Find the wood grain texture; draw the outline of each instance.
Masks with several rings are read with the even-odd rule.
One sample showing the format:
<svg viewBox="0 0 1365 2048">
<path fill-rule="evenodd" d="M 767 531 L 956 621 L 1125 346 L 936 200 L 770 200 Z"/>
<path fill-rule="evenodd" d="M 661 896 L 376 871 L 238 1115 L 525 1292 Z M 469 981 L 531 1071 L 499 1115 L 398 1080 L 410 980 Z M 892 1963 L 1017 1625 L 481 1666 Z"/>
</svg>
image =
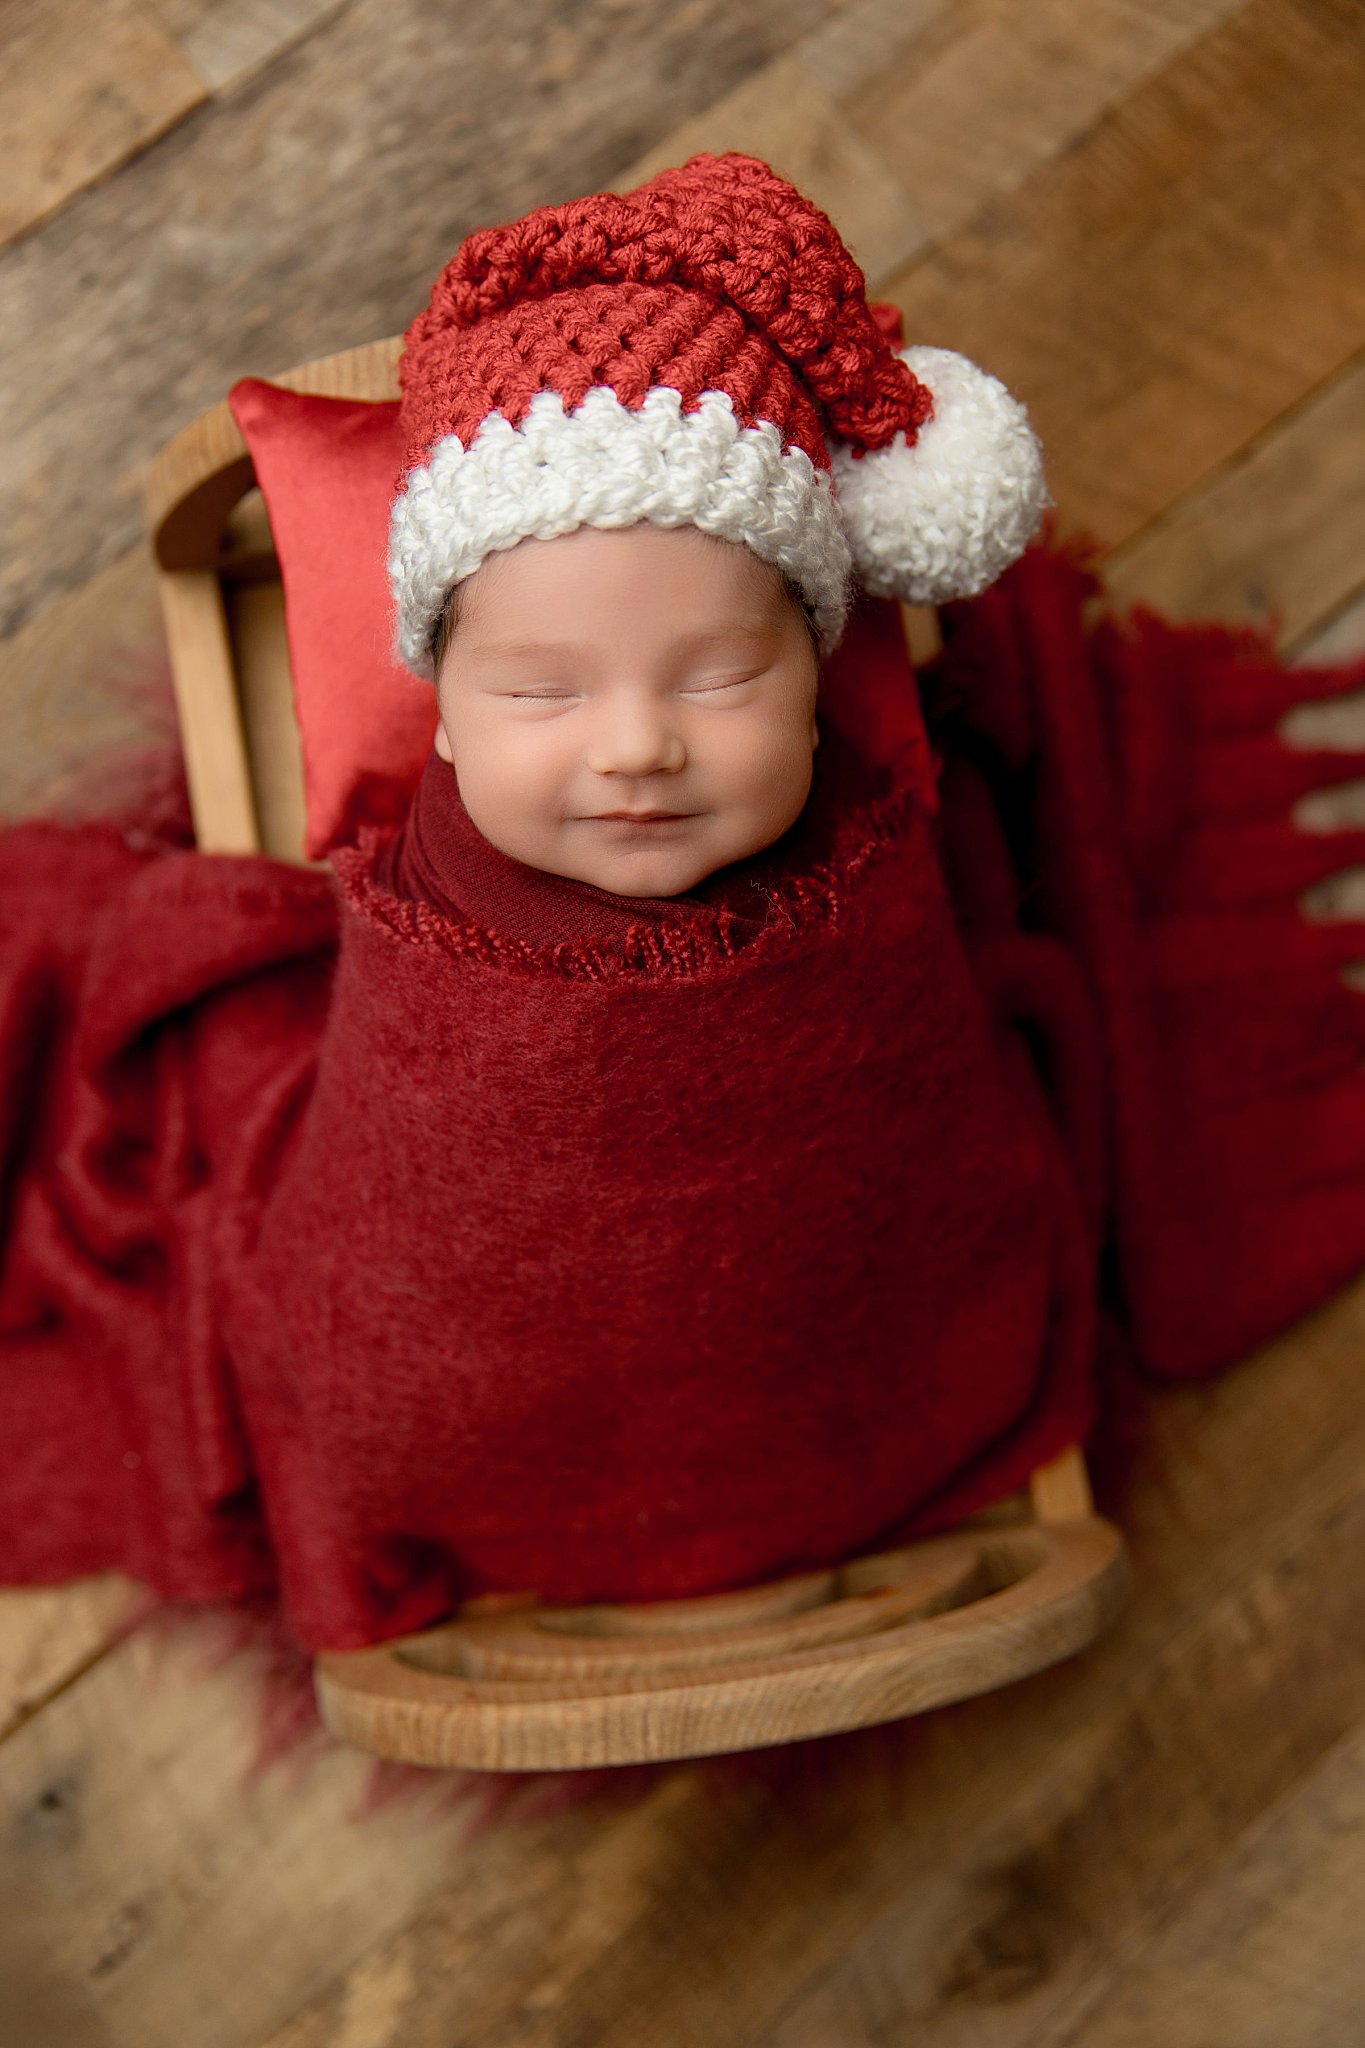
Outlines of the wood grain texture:
<svg viewBox="0 0 1365 2048">
<path fill-rule="evenodd" d="M 904 262 L 921 238 L 912 198 L 862 140 L 842 108 L 796 54 L 776 63 L 632 164 L 621 182 L 630 186 L 699 151 L 741 150 L 760 156 L 834 217 L 853 253 L 869 276 L 882 275 Z"/>
<path fill-rule="evenodd" d="M 542 203 L 604 188 L 656 136 L 720 96 L 832 11 L 828 0 L 694 0 L 673 11 L 593 3 L 567 17 L 554 0 L 510 0 L 496 11 L 435 9 L 427 0 L 385 0 L 332 15 L 243 92 L 212 103 L 105 185 L 85 191 L 44 229 L 0 255 L 0 286 L 9 307 L 0 424 L 7 459 L 0 474 L 0 637 L 134 544 L 141 532 L 140 468 L 184 423 L 221 399 L 236 377 L 279 370 L 404 328 L 424 303 L 433 279 L 468 231 Z"/>
<path fill-rule="evenodd" d="M 1358 1395 L 1365 1286 L 1215 1385 L 1144 1396 L 1130 1419 L 1129 1472 L 1100 1495 L 1134 1547 L 1136 1598 L 1111 1635 L 1071 1665 L 920 1721 L 771 1754 L 725 1764 L 679 1764 L 640 1776 L 638 1806 L 601 1806 L 480 1836 L 430 1882 L 419 1904 L 364 1940 L 340 1902 L 331 1973 L 281 2014 L 270 2048 L 442 2048 L 516 2042 L 518 2048 L 666 2048 L 714 2037 L 740 2048 L 878 2048 L 911 2037 L 1050 2048 L 1054 2016 L 1105 1984 L 1237 1853 L 1248 1828 L 1365 1715 L 1365 1647 L 1354 1617 L 1365 1546 L 1365 1421 Z M 159 1886 L 177 1872 L 200 1966 L 234 1983 L 260 1930 L 235 1890 L 244 1884 L 224 1786 L 179 1815 L 191 1838 L 175 1856 L 147 1774 L 117 1810 L 122 1867 Z M 120 1777 L 142 1708 L 145 1673 L 122 1650 L 13 1739 L 22 1747 L 99 1678 L 100 1768 Z M 106 2043 L 159 2044 L 163 1988 L 183 1923 L 153 1924 Z M 241 1701 L 188 1686 L 159 1708 L 159 1755 L 229 1743 Z M 255 1859 L 269 1872 L 298 1855 L 300 1787 L 277 1781 L 251 1807 Z M 331 1885 L 378 1895 L 363 1835 L 312 1822 Z M 30 1943 L 39 1958 L 55 1953 L 71 1866 L 56 1869 Z M 218 2016 L 204 2047 L 254 2040 L 244 2023 L 270 2003 Z M 118 1886 L 84 1879 L 82 1896 L 115 1899 Z M 226 1875 L 206 1854 L 221 1826 Z"/>
<path fill-rule="evenodd" d="M 221 93 L 232 89 L 280 56 L 338 10 L 345 0 L 146 0 L 207 91 Z"/>
<path fill-rule="evenodd" d="M 0 1601 L 0 1660 L 39 1655 L 56 1692 L 1 1745 L 0 2002 L 22 2048 L 578 2048 L 905 2048 L 1357 2048 L 1358 1740 L 1365 1716 L 1359 1621 L 1365 1446 L 1359 1392 L 1365 1310 L 1359 1292 L 1211 1387 L 1127 1393 L 1096 1488 L 1135 1552 L 1137 1598 L 1112 1636 L 1071 1666 L 913 1723 L 720 1766 L 687 1763 L 624 1777 L 578 1813 L 530 1814 L 472 1840 L 420 1806 L 354 1823 L 366 1765 L 333 1753 L 241 1786 L 257 1710 L 255 1673 L 137 1637 L 87 1667 L 81 1589 L 59 1592 L 36 1633 Z M 1341 513 L 1356 501 L 1330 423 L 1361 350 L 1361 11 L 1353 0 L 798 0 L 690 0 L 660 17 L 636 0 L 514 0 L 492 17 L 418 0 L 354 0 L 289 42 L 248 41 L 311 0 L 157 0 L 159 31 L 218 36 L 216 100 L 69 197 L 0 256 L 8 348 L 0 387 L 0 633 L 0 810 L 34 806 L 120 737 L 164 737 L 163 712 L 129 712 L 120 649 L 157 656 L 154 580 L 136 499 L 143 465 L 234 381 L 401 329 L 462 233 L 542 201 L 625 181 L 631 165 L 697 133 L 794 151 L 855 241 L 899 243 L 893 282 L 915 337 L 967 346 L 1035 405 L 1068 517 L 1149 553 L 1132 595 L 1189 584 L 1190 602 L 1282 603 L 1296 654 L 1325 660 L 1365 650 L 1365 611 Z"/>
<path fill-rule="evenodd" d="M 0 712 L 5 738 L 0 750 L 0 817 L 47 811 L 70 816 L 137 803 L 150 784 L 166 782 L 178 745 L 169 661 L 162 634 L 154 568 L 149 547 L 143 541 L 39 613 L 0 647 Z"/>
<path fill-rule="evenodd" d="M 145 1602 L 140 1590 L 115 1574 L 104 1574 L 56 1587 L 0 1588 L 0 1741 L 103 1654 Z"/>
<path fill-rule="evenodd" d="M 461 1864 L 457 1846 L 470 1817 L 441 1805 L 445 1788 L 434 1779 L 365 1814 L 370 1765 L 360 1755 L 316 1742 L 252 1777 L 264 1682 L 251 1656 L 227 1657 L 221 1631 L 211 1618 L 133 1635 L 0 1746 L 0 1797 L 6 1852 L 0 1863 L 0 1973 L 8 2048 L 180 2048 L 254 2044 L 295 2009 L 306 1986 L 320 1993 L 339 1964 L 403 1923 L 423 1895 Z M 505 1844 L 487 1866 L 512 1883 Z"/>
<path fill-rule="evenodd" d="M 1358 658 L 1365 653 L 1365 588 L 1361 588 L 1338 610 L 1325 619 L 1317 621 L 1310 630 L 1291 643 L 1294 661 L 1305 665 L 1325 664 Z"/>
<path fill-rule="evenodd" d="M 260 835 L 235 668 L 221 586 L 212 569 L 162 572 L 159 582 L 167 642 L 170 650 L 196 844 L 204 853 L 249 854 L 260 850 Z"/>
<path fill-rule="evenodd" d="M 1044 1524 L 1062 1523 L 1087 1517 L 1093 1512 L 1093 1494 L 1083 1453 L 1079 1446 L 1070 1446 L 1048 1463 L 1035 1469 L 1030 1478 L 1029 1495 L 1033 1514 Z"/>
<path fill-rule="evenodd" d="M 1085 7 L 1063 0 L 1027 7 L 974 0 L 863 0 L 839 11 L 764 70 L 669 134 L 632 164 L 626 178 L 632 183 L 697 150 L 740 149 L 763 156 L 831 213 L 874 286 L 970 219 L 983 203 L 1011 190 L 1094 124 L 1118 99 L 1242 4 L 1242 0 L 1185 0 L 1185 4 L 1134 5 L 1132 0 L 1102 0 Z"/>
<path fill-rule="evenodd" d="M 143 483 L 151 549 L 161 566 L 158 583 L 165 640 L 172 660 L 180 737 L 196 841 L 203 851 L 238 853 L 264 851 L 291 862 L 304 860 L 306 808 L 301 739 L 294 712 L 283 597 L 269 520 L 243 436 L 226 400 L 191 422 L 149 463 Z M 283 372 L 275 380 L 297 390 L 375 400 L 396 396 L 398 339 L 390 338 Z"/>
<path fill-rule="evenodd" d="M 1195 1888 L 1180 1915 L 1116 1982 L 1110 1984 L 1054 2036 L 1056 2048 L 1206 2048 L 1211 2040 L 1234 2042 L 1237 2048 L 1354 2048 L 1365 2012 L 1365 1949 L 1359 1939 L 1365 1890 L 1365 1730 L 1356 1728 L 1262 1817 L 1212 1879 Z"/>
<path fill-rule="evenodd" d="M 242 584 L 225 592 L 229 633 L 236 655 L 237 683 L 261 848 L 275 858 L 302 863 L 306 836 L 306 804 L 301 737 L 294 711 L 293 688 L 285 626 L 283 590 L 277 578 Z"/>
<path fill-rule="evenodd" d="M 231 515 L 255 483 L 245 439 L 226 398 L 190 422 L 148 460 L 143 477 L 143 497 L 153 552 L 164 569 L 215 567 L 223 558 L 224 535 Z M 272 374 L 272 381 L 297 391 L 378 401 L 398 396 L 397 366 L 402 337 L 394 336 Z"/>
<path fill-rule="evenodd" d="M 1103 564 L 1106 587 L 1120 605 L 1140 599 L 1174 618 L 1243 621 L 1274 629 L 1283 645 L 1293 646 L 1349 602 L 1365 580 L 1365 355 L 1357 355 L 1344 369 L 1243 449 L 1208 482 L 1171 507 Z"/>
<path fill-rule="evenodd" d="M 1014 1761 L 1031 1779 L 1022 1798 L 1007 1777 L 992 1780 L 1001 1809 L 963 1855 L 935 1828 L 945 1867 L 934 1880 L 918 1874 L 881 1897 L 867 1927 L 851 1934 L 831 1966 L 790 1999 L 778 2024 L 753 2036 L 765 2048 L 810 2048 L 833 2039 L 840 2019 L 873 2003 L 877 2023 L 837 2036 L 854 2048 L 880 2048 L 902 2029 L 933 2039 L 961 2026 L 986 2048 L 1054 2048 L 1069 2015 L 1127 1975 L 1156 1933 L 1181 1923 L 1192 1888 L 1217 1888 L 1264 1807 L 1296 1783 L 1318 1744 L 1329 1744 L 1359 1716 L 1364 1669 L 1353 1654 L 1337 1668 L 1330 1633 L 1351 1627 L 1337 1574 L 1357 1570 L 1365 1537 L 1365 1509 L 1358 1500 L 1350 1516 L 1199 1612 L 1164 1655 L 1134 1679 L 1132 1693 L 1083 1728 L 1054 1729 L 1071 1766 L 1026 1744 Z M 1278 1716 L 1282 1739 L 1266 1743 L 1265 1728 Z M 1160 2009 L 1169 2021 L 1179 2012 L 1179 1992 Z M 1282 2036 L 1286 2048 L 1314 2037 L 1291 2031 Z M 1012 1748 L 1012 1731 L 1001 1725 L 1001 1747 Z"/>
<path fill-rule="evenodd" d="M 909 62 L 927 31 L 947 24 L 954 15 L 947 0 L 863 0 L 835 13 L 792 48 L 689 121 L 672 129 L 623 173 L 622 185 L 634 185 L 697 152 L 737 150 L 762 157 L 830 214 L 869 278 L 884 275 L 905 262 L 924 240 L 925 230 L 910 190 L 887 170 L 884 160 L 864 142 L 857 119 L 850 119 L 850 103 L 868 79 Z"/>
<path fill-rule="evenodd" d="M 1340 0 L 1256 0 L 1120 104 L 1075 146 L 887 286 L 916 337 L 961 349 L 993 370 L 1028 403 L 1045 444 L 1052 487 L 1066 520 L 1115 545 L 1163 512 L 1358 354 L 1365 326 L 1365 126 L 1359 119 L 1360 82 L 1365 64 L 1365 12 Z"/>
<path fill-rule="evenodd" d="M 5 174 L 0 186 L 0 244 L 31 229 L 93 181 L 104 177 L 179 121 L 205 98 L 203 84 L 171 39 L 136 0 L 100 0 L 95 23 L 81 0 L 6 0 L 0 11 L 0 132 L 5 136 Z"/>
<path fill-rule="evenodd" d="M 400 1642 L 319 1657 L 318 1694 L 326 1723 L 338 1736 L 401 1763 L 493 1770 L 580 1769 L 765 1748 L 902 1718 L 1013 1683 L 1080 1651 L 1113 1622 L 1128 1593 L 1122 1541 L 1113 1526 L 1092 1513 L 1051 1519 L 971 1528 L 889 1553 L 858 1557 L 833 1570 L 695 1600 L 494 1614 L 456 1621 Z"/>
<path fill-rule="evenodd" d="M 1243 0 L 1032 0 L 960 0 L 901 62 L 872 46 L 861 69 L 836 65 L 832 85 L 862 139 L 912 198 L 925 248 L 964 228 L 983 208 L 997 205 L 1037 169 L 1063 157 L 1115 107 L 1208 31 L 1238 12 Z M 821 72 L 828 60 L 817 31 L 808 44 Z"/>
</svg>

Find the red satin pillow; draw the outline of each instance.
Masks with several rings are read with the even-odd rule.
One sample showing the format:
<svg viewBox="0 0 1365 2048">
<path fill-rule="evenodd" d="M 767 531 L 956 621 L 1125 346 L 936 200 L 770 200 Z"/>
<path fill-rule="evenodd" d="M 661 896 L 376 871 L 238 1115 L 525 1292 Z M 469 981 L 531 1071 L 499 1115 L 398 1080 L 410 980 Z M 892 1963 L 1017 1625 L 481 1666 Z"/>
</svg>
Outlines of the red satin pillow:
<svg viewBox="0 0 1365 2048">
<path fill-rule="evenodd" d="M 438 717 L 434 688 L 412 677 L 394 657 L 387 566 L 389 515 L 401 462 L 396 402 L 375 403 L 302 394 L 250 377 L 235 384 L 228 401 L 247 442 L 268 509 L 283 579 L 286 629 L 302 743 L 307 814 L 306 852 L 314 859 L 353 838 L 359 823 L 395 821 L 403 815 L 429 755 Z"/>
</svg>

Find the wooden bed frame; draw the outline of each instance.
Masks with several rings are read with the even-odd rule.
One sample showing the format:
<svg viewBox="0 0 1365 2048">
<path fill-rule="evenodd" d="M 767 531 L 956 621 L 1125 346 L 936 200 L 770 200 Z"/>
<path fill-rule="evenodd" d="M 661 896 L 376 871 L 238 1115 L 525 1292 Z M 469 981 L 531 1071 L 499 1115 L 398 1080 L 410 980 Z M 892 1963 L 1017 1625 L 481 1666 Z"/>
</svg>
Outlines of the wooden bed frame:
<svg viewBox="0 0 1365 2048">
<path fill-rule="evenodd" d="M 430 1766 L 522 1770 L 628 1763 L 767 1746 L 903 1717 L 1007 1684 L 1078 1652 L 1107 1626 L 1126 1597 L 1127 1562 L 1119 1533 L 1094 1511 L 1082 1452 L 1075 1446 L 1033 1474 L 1030 1487 L 939 1537 L 739 1591 L 633 1605 L 544 1608 L 511 1595 L 472 1601 L 440 1627 L 368 1649 L 321 1654 L 314 1670 L 322 1716 L 340 1737 L 383 1756 Z M 187 426 L 150 466 L 146 491 L 197 839 L 202 850 L 303 860 L 303 784 L 277 558 L 249 454 L 226 402 Z M 398 338 L 307 364 L 274 380 L 297 390 L 378 401 L 397 397 Z"/>
</svg>

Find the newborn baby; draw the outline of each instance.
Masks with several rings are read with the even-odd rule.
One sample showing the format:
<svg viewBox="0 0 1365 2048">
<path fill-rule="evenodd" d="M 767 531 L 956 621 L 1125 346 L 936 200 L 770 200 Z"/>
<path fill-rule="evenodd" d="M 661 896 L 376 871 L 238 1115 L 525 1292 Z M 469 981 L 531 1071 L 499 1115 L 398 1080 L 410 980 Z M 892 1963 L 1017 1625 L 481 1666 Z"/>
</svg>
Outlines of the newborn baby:
<svg viewBox="0 0 1365 2048">
<path fill-rule="evenodd" d="M 998 381 L 945 349 L 896 349 L 831 221 L 757 158 L 701 155 L 630 194 L 573 201 L 467 239 L 406 334 L 399 366 L 401 465 L 390 516 L 388 564 L 398 658 L 438 688 L 443 781 L 426 776 L 390 876 L 398 891 L 498 932 L 467 891 L 525 889 L 528 872 L 561 884 L 560 938 L 578 934 L 592 895 L 641 906 L 638 923 L 728 877 L 782 843 L 788 856 L 815 850 L 785 838 L 840 779 L 836 717 L 815 722 L 821 660 L 839 652 L 856 582 L 867 595 L 929 605 L 981 591 L 1027 544 L 1047 499 L 1039 450 L 1023 410 Z M 471 863 L 471 882 L 458 882 L 440 848 Z M 489 851 L 514 864 L 496 881 Z"/>
<path fill-rule="evenodd" d="M 820 658 L 808 614 L 780 571 L 744 547 L 687 526 L 668 529 L 642 523 L 619 531 L 584 527 L 551 541 L 532 538 L 491 556 L 451 593 L 432 638 L 440 717 L 435 750 L 453 768 L 468 817 L 492 845 L 525 864 L 629 897 L 670 898 L 777 840 L 800 815 L 811 787 Z"/>
<path fill-rule="evenodd" d="M 118 833 L 25 835 L 8 892 L 1 1070 L 23 1111 L 4 1141 L 8 1251 L 0 1291 L 0 1575 L 39 1580 L 116 1565 L 182 1599 L 278 1590 L 302 1643 L 342 1649 L 423 1627 L 484 1592 L 570 1603 L 683 1597 L 818 1567 L 1008 1491 L 1085 1429 L 1094 1338 L 1093 1248 L 1044 1099 L 999 1006 L 1028 994 L 1008 885 L 970 957 L 943 883 L 932 777 L 895 610 L 852 595 L 931 603 L 979 589 L 1033 530 L 1041 470 L 1021 412 L 997 384 L 942 352 L 894 349 L 831 222 L 756 159 L 701 157 L 630 195 L 597 195 L 467 239 L 405 338 L 389 560 L 396 648 L 436 695 L 440 729 L 402 829 L 376 825 L 333 851 L 332 872 L 136 846 Z"/>
<path fill-rule="evenodd" d="M 840 814 L 886 789 L 887 774 L 816 713 L 823 674 L 812 611 L 781 571 L 748 548 L 690 526 L 667 528 L 643 522 L 623 529 L 580 528 L 551 540 L 530 537 L 492 555 L 450 590 L 431 631 L 430 652 L 440 711 L 435 747 L 404 828 L 380 862 L 379 878 L 398 895 L 535 949 L 583 941 L 617 954 L 647 926 L 661 939 L 680 926 L 723 930 L 728 947 L 744 945 L 774 918 L 785 877 L 814 870 L 828 854 Z"/>
</svg>

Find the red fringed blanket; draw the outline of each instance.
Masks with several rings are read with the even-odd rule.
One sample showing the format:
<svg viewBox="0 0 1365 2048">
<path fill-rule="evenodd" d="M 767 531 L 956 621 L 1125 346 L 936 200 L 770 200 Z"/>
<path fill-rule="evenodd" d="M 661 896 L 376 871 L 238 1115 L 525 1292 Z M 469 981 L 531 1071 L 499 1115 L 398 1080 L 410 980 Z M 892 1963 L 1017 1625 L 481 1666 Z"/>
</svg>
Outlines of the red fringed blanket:
<svg viewBox="0 0 1365 2048">
<path fill-rule="evenodd" d="M 1011 834 L 1015 874 L 1030 922 L 1056 935 L 1082 967 L 1102 1013 L 1112 1168 L 1109 1202 L 1125 1320 L 1140 1363 L 1159 1377 L 1198 1377 L 1227 1366 L 1343 1287 L 1365 1265 L 1365 998 L 1341 970 L 1365 959 L 1365 923 L 1311 921 L 1299 900 L 1312 885 L 1365 860 L 1365 831 L 1306 834 L 1290 818 L 1300 797 L 1365 776 L 1361 753 L 1291 751 L 1278 727 L 1294 706 L 1365 690 L 1365 659 L 1328 668 L 1286 668 L 1263 638 L 1246 630 L 1175 626 L 1148 612 L 1086 624 L 1103 589 L 1094 573 L 1062 551 L 1034 550 L 985 597 L 951 611 L 948 649 L 930 686 L 943 704 L 942 746 L 954 775 L 982 775 Z M 945 816 L 958 808 L 945 786 Z"/>
<path fill-rule="evenodd" d="M 118 1565 L 170 1596 L 216 1598 L 275 1589 L 305 1646 L 351 1646 L 436 1620 L 472 1593 L 510 1589 L 568 1601 L 698 1593 L 797 1569 L 944 1522 L 1008 1489 L 1090 1423 L 1099 1253 L 1116 1244 L 1127 1323 L 1154 1371 L 1209 1371 L 1321 1298 L 1365 1253 L 1359 1154 L 1361 1012 L 1335 971 L 1365 937 L 1303 926 L 1293 901 L 1314 861 L 1275 824 L 1292 788 L 1344 777 L 1355 764 L 1287 756 L 1272 728 L 1283 704 L 1360 678 L 1289 679 L 1250 644 L 1162 630 L 1083 629 L 1084 573 L 1037 553 L 987 598 L 958 609 L 930 683 L 941 778 L 907 699 L 893 610 L 865 606 L 828 680 L 812 804 L 784 841 L 675 902 L 631 905 L 519 866 L 480 842 L 435 763 L 401 837 L 367 835 L 326 874 L 130 841 L 112 828 L 19 827 L 0 840 L 0 1039 L 4 1257 L 0 1275 L 0 1578 L 35 1582 Z"/>
</svg>

